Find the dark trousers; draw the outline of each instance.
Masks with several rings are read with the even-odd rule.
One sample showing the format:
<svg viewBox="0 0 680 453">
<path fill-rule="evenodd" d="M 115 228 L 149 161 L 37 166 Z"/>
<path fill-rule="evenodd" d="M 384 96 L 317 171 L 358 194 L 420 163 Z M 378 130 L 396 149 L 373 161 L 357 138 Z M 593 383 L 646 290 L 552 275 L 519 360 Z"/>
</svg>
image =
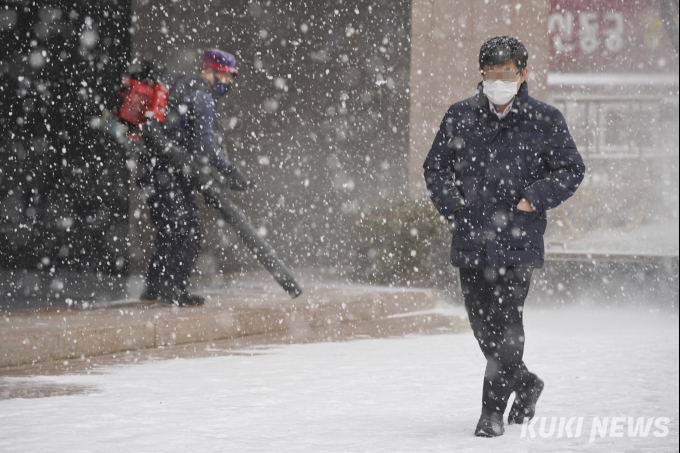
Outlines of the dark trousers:
<svg viewBox="0 0 680 453">
<path fill-rule="evenodd" d="M 460 279 L 465 305 L 473 332 L 487 361 L 484 378 L 482 404 L 483 409 L 504 413 L 509 398 L 512 393 L 531 383 L 535 376 L 529 372 L 523 361 L 524 342 L 523 309 L 525 299 L 528 294 L 533 268 L 516 266 L 503 270 L 489 269 L 483 270 L 464 268 L 459 269 Z"/>
<path fill-rule="evenodd" d="M 147 273 L 147 285 L 151 290 L 157 289 L 166 284 L 182 290 L 186 289 L 189 277 L 200 251 L 201 234 L 199 228 L 199 215 L 197 202 L 192 191 L 177 184 L 172 183 L 162 186 L 155 186 L 147 201 L 150 209 L 152 222 L 157 230 L 154 252 Z"/>
</svg>

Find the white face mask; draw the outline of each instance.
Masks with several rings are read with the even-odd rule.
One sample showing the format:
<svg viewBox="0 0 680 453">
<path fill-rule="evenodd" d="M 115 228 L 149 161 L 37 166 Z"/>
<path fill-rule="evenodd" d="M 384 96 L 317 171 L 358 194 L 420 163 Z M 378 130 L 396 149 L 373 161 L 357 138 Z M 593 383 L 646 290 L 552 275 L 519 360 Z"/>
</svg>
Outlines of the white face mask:
<svg viewBox="0 0 680 453">
<path fill-rule="evenodd" d="M 516 81 L 507 82 L 500 80 L 496 80 L 492 82 L 483 81 L 483 92 L 493 104 L 500 105 L 504 105 L 510 102 L 517 93 L 518 89 L 518 82 Z"/>
</svg>

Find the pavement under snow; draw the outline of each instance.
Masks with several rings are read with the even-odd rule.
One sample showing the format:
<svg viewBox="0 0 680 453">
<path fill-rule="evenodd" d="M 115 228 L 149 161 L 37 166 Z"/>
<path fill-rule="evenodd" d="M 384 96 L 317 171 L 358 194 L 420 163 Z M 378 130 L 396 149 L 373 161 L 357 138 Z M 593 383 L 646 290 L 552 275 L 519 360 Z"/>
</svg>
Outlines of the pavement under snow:
<svg viewBox="0 0 680 453">
<path fill-rule="evenodd" d="M 679 351 L 678 312 L 641 308 L 578 307 L 546 309 L 528 307 L 526 312 L 527 338 L 525 362 L 546 381 L 546 388 L 539 403 L 537 416 L 548 418 L 530 427 L 506 426 L 506 435 L 495 439 L 474 438 L 473 431 L 479 412 L 484 361 L 471 333 L 359 340 L 246 349 L 232 355 L 207 358 L 189 358 L 106 367 L 97 374 L 1 378 L 5 384 L 56 385 L 85 389 L 85 393 L 43 398 L 14 398 L 0 401 L 0 451 L 7 452 L 328 452 L 678 452 Z M 628 417 L 652 424 L 646 436 L 630 437 Z M 595 419 L 608 423 L 605 436 L 590 437 Z M 570 430 L 560 429 L 560 418 L 566 421 L 575 416 Z M 579 437 L 575 433 L 579 417 L 583 419 Z M 554 416 L 554 433 L 549 435 Z"/>
</svg>

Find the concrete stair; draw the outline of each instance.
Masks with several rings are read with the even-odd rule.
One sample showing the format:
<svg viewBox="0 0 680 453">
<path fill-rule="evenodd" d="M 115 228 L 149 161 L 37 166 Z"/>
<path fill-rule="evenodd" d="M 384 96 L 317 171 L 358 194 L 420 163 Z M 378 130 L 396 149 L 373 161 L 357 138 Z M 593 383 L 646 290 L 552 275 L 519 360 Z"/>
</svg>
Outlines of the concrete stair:
<svg viewBox="0 0 680 453">
<path fill-rule="evenodd" d="M 424 325 L 430 328 L 444 327 L 449 331 L 463 331 L 468 329 L 466 320 L 460 316 L 441 315 L 436 309 L 445 305 L 443 293 L 434 290 L 406 288 L 391 288 L 351 285 L 333 285 L 309 289 L 294 301 L 280 291 L 266 291 L 244 288 L 227 291 L 222 290 L 202 293 L 207 299 L 205 306 L 193 308 L 165 307 L 133 301 L 122 301 L 91 309 L 56 309 L 17 312 L 0 315 L 0 367 L 7 368 L 48 362 L 90 358 L 114 353 L 263 335 L 288 336 L 297 342 L 303 341 L 315 331 L 336 327 L 344 338 L 352 334 L 371 336 L 406 334 L 422 330 Z"/>
</svg>

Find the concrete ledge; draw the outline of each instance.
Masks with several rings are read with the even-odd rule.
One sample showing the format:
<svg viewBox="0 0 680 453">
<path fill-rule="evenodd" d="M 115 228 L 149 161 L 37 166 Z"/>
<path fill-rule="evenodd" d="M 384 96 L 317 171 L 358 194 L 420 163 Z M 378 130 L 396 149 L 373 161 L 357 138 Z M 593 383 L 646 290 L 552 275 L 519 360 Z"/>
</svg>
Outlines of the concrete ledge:
<svg viewBox="0 0 680 453">
<path fill-rule="evenodd" d="M 361 286 L 338 287 L 311 289 L 294 301 L 279 292 L 204 293 L 207 300 L 205 306 L 197 308 L 162 307 L 154 305 L 143 305 L 136 301 L 91 310 L 49 310 L 11 313 L 0 318 L 0 367 L 26 365 L 57 360 L 92 357 L 119 352 L 283 332 L 298 336 L 313 328 L 372 321 L 402 314 L 435 309 L 444 299 L 443 293 L 434 290 Z"/>
</svg>

